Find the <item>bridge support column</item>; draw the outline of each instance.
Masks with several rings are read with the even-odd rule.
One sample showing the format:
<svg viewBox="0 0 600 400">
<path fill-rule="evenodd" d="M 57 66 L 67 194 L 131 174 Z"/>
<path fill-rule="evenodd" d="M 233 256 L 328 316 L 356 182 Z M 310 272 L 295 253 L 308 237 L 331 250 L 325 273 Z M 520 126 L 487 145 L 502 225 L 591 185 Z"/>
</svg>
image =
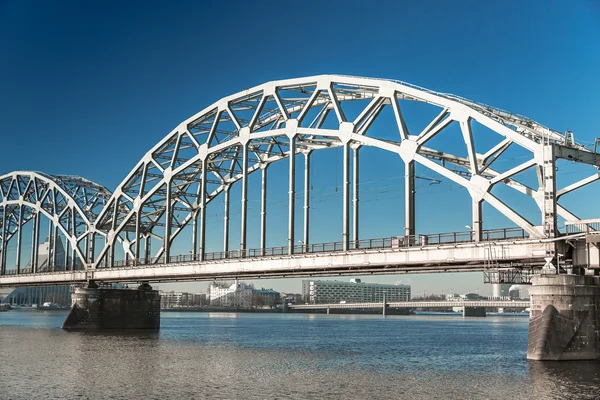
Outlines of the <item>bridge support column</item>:
<svg viewBox="0 0 600 400">
<path fill-rule="evenodd" d="M 296 136 L 292 134 L 289 138 L 290 142 L 289 147 L 289 171 L 288 212 L 288 254 L 291 255 L 294 253 L 295 227 L 295 185 L 296 165 L 296 161 L 295 157 L 296 153 Z"/>
<path fill-rule="evenodd" d="M 536 276 L 532 280 L 533 285 L 530 290 L 531 300 L 531 315 L 529 323 L 529 331 L 527 359 L 532 360 L 591 360 L 600 358 L 600 277 L 558 274 Z"/>
<path fill-rule="evenodd" d="M 343 150 L 343 203 L 342 207 L 343 213 L 343 222 L 342 243 L 342 247 L 344 251 L 349 250 L 349 235 L 350 215 L 349 217 L 350 201 L 349 195 L 350 187 L 350 142 L 348 141 L 344 143 Z"/>
<path fill-rule="evenodd" d="M 483 201 L 479 199 L 473 198 L 472 201 L 472 240 L 476 242 L 482 241 L 483 232 L 482 227 L 482 205 Z"/>
<path fill-rule="evenodd" d="M 230 186 L 226 185 L 224 188 L 224 224 L 223 233 L 224 231 L 223 240 L 223 251 L 226 259 L 228 257 L 229 247 L 229 230 L 230 208 Z"/>
<path fill-rule="evenodd" d="M 304 204 L 303 227 L 303 252 L 308 252 L 310 229 L 310 168 L 311 164 L 310 161 L 311 151 L 307 151 L 303 153 L 305 157 L 304 174 Z"/>
<path fill-rule="evenodd" d="M 248 191 L 248 144 L 246 141 L 243 145 L 242 158 L 242 190 L 241 223 L 240 232 L 241 236 L 240 241 L 240 248 L 241 256 L 244 257 L 246 256 L 247 246 L 247 213 Z"/>
<path fill-rule="evenodd" d="M 352 248 L 359 248 L 359 189 L 360 185 L 359 180 L 359 151 L 361 146 L 354 146 L 353 149 L 353 161 L 352 165 L 353 169 L 352 176 L 352 192 L 353 196 L 352 203 L 352 239 L 354 243 Z"/>
<path fill-rule="evenodd" d="M 266 242 L 267 216 L 267 186 L 268 180 L 267 169 L 269 164 L 262 164 L 261 167 L 261 213 L 260 236 L 260 240 L 261 256 L 265 256 Z"/>
<path fill-rule="evenodd" d="M 409 161 L 405 163 L 405 232 L 405 236 L 411 236 L 416 234 L 415 226 L 415 161 Z"/>
<path fill-rule="evenodd" d="M 463 310 L 463 317 L 486 317 L 486 312 L 485 307 L 464 307 Z"/>
<path fill-rule="evenodd" d="M 100 288 L 91 280 L 85 288 L 76 288 L 72 296 L 72 308 L 62 326 L 64 330 L 87 331 L 116 330 L 129 329 L 157 330 L 160 326 L 160 296 L 158 291 L 154 290 L 146 283 L 141 284 L 137 290 L 125 289 L 106 289 Z"/>
</svg>

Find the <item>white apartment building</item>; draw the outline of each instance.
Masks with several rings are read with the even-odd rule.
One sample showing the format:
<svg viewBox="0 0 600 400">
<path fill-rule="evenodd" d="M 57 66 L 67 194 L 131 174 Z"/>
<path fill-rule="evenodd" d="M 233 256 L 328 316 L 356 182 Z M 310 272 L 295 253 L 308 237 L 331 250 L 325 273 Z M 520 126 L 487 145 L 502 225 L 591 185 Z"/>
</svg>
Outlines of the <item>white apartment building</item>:
<svg viewBox="0 0 600 400">
<path fill-rule="evenodd" d="M 302 280 L 302 294 L 305 301 L 310 304 L 319 304 L 336 303 L 344 301 L 349 303 L 372 302 L 382 302 L 385 293 L 386 302 L 403 301 L 409 301 L 411 297 L 411 289 L 410 285 L 395 284 L 385 284 L 369 283 L 363 282 L 359 279 L 350 279 L 350 281 L 320 280 Z"/>
<path fill-rule="evenodd" d="M 216 306 L 231 307 L 250 308 L 252 304 L 253 286 L 236 280 L 234 283 L 222 282 L 212 282 L 209 287 L 210 306 Z"/>
</svg>

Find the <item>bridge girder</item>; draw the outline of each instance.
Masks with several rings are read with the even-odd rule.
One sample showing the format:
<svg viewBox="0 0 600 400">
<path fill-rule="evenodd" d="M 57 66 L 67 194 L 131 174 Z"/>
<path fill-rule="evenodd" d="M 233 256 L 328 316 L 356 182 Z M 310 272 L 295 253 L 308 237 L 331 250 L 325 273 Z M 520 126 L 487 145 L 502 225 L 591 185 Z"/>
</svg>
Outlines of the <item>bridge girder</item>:
<svg viewBox="0 0 600 400">
<path fill-rule="evenodd" d="M 181 123 L 144 156 L 115 192 L 99 218 L 98 229 L 106 233 L 107 245 L 96 261 L 96 267 L 114 264 L 114 247 L 120 237 L 127 258 L 149 258 L 148 245 L 142 257 L 141 238 L 158 237 L 163 244 L 152 256 L 169 258 L 172 242 L 188 224 L 193 226 L 192 253 L 201 257 L 205 250 L 205 237 L 197 235 L 197 226 L 204 233 L 206 205 L 239 180 L 245 188 L 249 173 L 265 169 L 272 163 L 288 158 L 291 171 L 296 169 L 294 158 L 289 154 L 309 153 L 324 148 L 343 147 L 344 155 L 365 145 L 393 152 L 402 158 L 408 170 L 417 163 L 466 188 L 472 197 L 473 227 L 476 237 L 481 237 L 481 205 L 484 200 L 536 239 L 556 236 L 556 214 L 575 216 L 556 204 L 554 165 L 556 158 L 572 156 L 589 163 L 596 154 L 561 134 L 527 118 L 456 96 L 432 91 L 399 81 L 332 75 L 324 75 L 265 83 L 219 100 Z M 542 213 L 543 226 L 538 228 L 490 192 L 491 188 L 500 182 L 534 198 Z M 399 100 L 422 102 L 438 107 L 440 112 L 425 129 L 415 134 L 408 131 Z M 427 148 L 425 144 L 453 123 L 459 125 L 468 154 L 467 158 Z M 393 109 L 398 131 L 398 141 L 383 140 L 369 135 L 369 130 L 385 107 Z M 494 171 L 491 166 L 509 146 L 519 146 L 531 152 L 531 159 L 503 173 Z M 483 154 L 476 153 L 471 125 L 474 121 L 503 137 L 502 142 Z M 529 168 L 537 168 L 540 176 L 539 187 L 535 189 L 517 181 L 513 176 Z M 414 196 L 407 196 L 405 232 L 414 235 Z M 344 112 L 344 104 L 358 100 L 369 102 L 351 121 Z M 241 251 L 245 249 L 245 197 L 242 201 Z M 344 223 L 343 242 L 349 242 L 349 223 Z M 336 126 L 322 126 L 328 117 L 336 118 Z M 348 185 L 344 185 L 344 205 L 349 203 Z M 293 248 L 293 229 L 289 228 L 288 243 Z M 287 224 L 293 228 L 295 218 L 291 212 Z M 164 227 L 162 237 L 155 232 L 157 226 Z M 348 207 L 344 207 L 344 221 L 349 220 Z M 414 172 L 406 178 L 408 184 L 415 179 Z M 345 164 L 349 165 L 350 157 L 345 156 Z M 553 257 L 553 250 L 549 248 L 549 258 Z"/>
<path fill-rule="evenodd" d="M 558 158 L 598 166 L 597 154 L 574 141 L 572 137 L 548 128 L 530 119 L 453 95 L 437 92 L 399 81 L 336 75 L 316 76 L 269 82 L 221 99 L 182 122 L 147 152 L 112 194 L 102 187 L 78 177 L 55 177 L 39 174 L 71 198 L 72 215 L 81 215 L 81 234 L 72 233 L 69 239 L 74 252 L 89 269 L 115 266 L 115 249 L 122 247 L 123 258 L 144 264 L 162 259 L 169 263 L 173 242 L 187 226 L 192 226 L 191 253 L 201 261 L 206 251 L 206 208 L 209 203 L 223 193 L 225 197 L 224 230 L 224 251 L 229 251 L 229 194 L 231 186 L 240 181 L 242 188 L 242 206 L 240 250 L 246 252 L 248 175 L 261 170 L 261 249 L 265 250 L 266 210 L 266 177 L 268 166 L 275 162 L 289 160 L 288 252 L 292 255 L 294 247 L 296 157 L 289 156 L 304 153 L 305 189 L 310 177 L 310 156 L 316 149 L 343 148 L 343 222 L 342 243 L 346 251 L 358 240 L 358 189 L 358 169 L 359 151 L 364 145 L 398 154 L 405 166 L 405 235 L 415 235 L 415 165 L 418 164 L 467 189 L 471 198 L 473 238 L 478 242 L 482 236 L 482 202 L 486 202 L 525 231 L 530 238 L 544 240 L 557 236 L 556 215 L 576 221 L 575 215 L 557 203 L 559 197 L 599 179 L 599 173 L 556 191 L 555 163 Z M 504 184 L 534 199 L 542 214 L 542 227 L 535 226 L 490 191 L 498 184 Z M 421 131 L 409 132 L 402 103 L 407 101 L 428 104 L 438 108 L 439 112 Z M 430 148 L 431 140 L 454 125 L 461 134 L 466 157 Z M 497 171 L 494 165 L 512 145 L 529 151 L 530 159 L 506 171 Z M 393 114 L 396 140 L 384 140 L 372 135 L 373 126 L 387 107 Z M 485 152 L 476 152 L 473 126 L 475 122 L 503 139 Z M 28 217 L 14 211 L 10 199 L 2 209 L 7 221 L 26 223 Z M 528 169 L 536 169 L 539 187 L 535 188 L 520 181 L 516 175 Z M 304 200 L 304 246 L 309 244 L 309 197 L 307 188 Z M 81 187 L 101 198 L 90 211 L 90 201 L 80 202 Z M 93 251 L 94 234 L 103 235 L 106 244 L 97 255 Z M 554 256 L 554 241 L 548 241 L 546 259 L 550 262 Z M 78 247 L 82 240 L 90 241 L 92 249 L 83 251 Z M 348 112 L 348 105 L 358 104 L 352 117 Z M 37 209 L 39 205 L 25 201 L 28 208 Z M 151 249 L 150 241 L 161 243 L 157 249 Z M 14 173 L 0 178 L 12 181 Z M 354 173 L 350 175 L 350 164 L 354 165 Z"/>
<path fill-rule="evenodd" d="M 88 254 L 93 246 L 91 242 L 95 221 L 111 194 L 109 190 L 98 184 L 77 176 L 49 175 L 40 172 L 16 171 L 0 176 L 0 257 L 3 273 L 6 273 L 6 257 L 10 240 L 17 236 L 16 263 L 17 274 L 21 271 L 22 230 L 26 223 L 32 222 L 31 258 L 29 272 L 37 272 L 40 240 L 40 219 L 43 214 L 48 220 L 48 229 L 49 250 L 48 258 L 44 266 L 46 270 L 53 269 L 61 262 L 56 260 L 57 246 L 61 246 L 59 233 L 64 236 L 71 251 L 70 266 L 67 262 L 67 252 L 62 267 L 74 269 L 78 263 L 82 267 L 87 267 L 93 259 L 93 254 Z"/>
</svg>

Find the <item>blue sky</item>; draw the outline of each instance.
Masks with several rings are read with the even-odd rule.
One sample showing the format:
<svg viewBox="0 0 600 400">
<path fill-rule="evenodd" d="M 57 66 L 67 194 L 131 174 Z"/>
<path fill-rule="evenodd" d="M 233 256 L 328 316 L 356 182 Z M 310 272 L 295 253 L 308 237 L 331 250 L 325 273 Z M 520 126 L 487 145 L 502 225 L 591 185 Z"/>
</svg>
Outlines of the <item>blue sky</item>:
<svg viewBox="0 0 600 400">
<path fill-rule="evenodd" d="M 329 73 L 400 79 L 439 91 L 452 93 L 528 116 L 559 131 L 572 130 L 579 141 L 592 142 L 599 133 L 597 127 L 600 57 L 600 4 L 594 1 L 412 2 L 307 1 L 303 2 L 86 2 L 0 1 L 0 127 L 1 145 L 0 174 L 16 170 L 38 170 L 53 174 L 78 174 L 114 189 L 148 149 L 184 119 L 222 97 L 270 80 Z M 402 229 L 396 207 L 402 194 L 394 159 L 373 155 L 363 160 L 361 174 L 374 188 L 365 187 L 363 232 L 366 237 L 383 237 Z M 470 205 L 464 192 L 449 184 L 431 185 L 425 180 L 419 182 L 418 228 L 422 231 L 461 230 L 470 217 Z M 481 274 L 376 277 L 369 280 L 411 282 L 415 291 L 483 290 Z M 336 192 L 340 177 L 320 182 L 321 207 L 315 198 L 315 222 L 338 207 Z M 293 291 L 300 284 L 290 281 L 262 281 L 258 284 Z M 333 241 L 339 239 L 313 223 L 314 236 Z M 440 195 L 453 210 L 451 219 L 440 203 Z M 587 210 L 589 204 L 574 197 L 569 202 Z M 314 168 L 324 168 L 331 159 L 316 160 Z M 218 250 L 220 233 L 208 244 Z M 594 187 L 586 189 L 586 199 L 597 193 Z M 194 291 L 198 284 L 179 285 Z M 284 210 L 273 206 L 273 216 Z M 221 226 L 217 213 L 212 223 Z"/>
</svg>

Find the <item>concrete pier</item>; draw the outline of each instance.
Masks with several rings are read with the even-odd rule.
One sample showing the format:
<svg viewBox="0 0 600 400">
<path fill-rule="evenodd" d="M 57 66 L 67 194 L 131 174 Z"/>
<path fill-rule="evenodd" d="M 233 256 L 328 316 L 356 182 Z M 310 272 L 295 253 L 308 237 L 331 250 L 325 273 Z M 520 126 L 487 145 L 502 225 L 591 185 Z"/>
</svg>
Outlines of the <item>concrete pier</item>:
<svg viewBox="0 0 600 400">
<path fill-rule="evenodd" d="M 486 317 L 486 311 L 485 307 L 464 307 L 463 310 L 463 317 Z"/>
<path fill-rule="evenodd" d="M 600 277 L 592 276 L 558 274 L 560 275 L 542 275 L 532 278 L 531 299 L 531 314 L 530 318 L 527 359 L 532 360 L 592 360 L 600 358 L 599 312 L 600 308 Z"/>
<path fill-rule="evenodd" d="M 147 284 L 143 284 L 137 289 L 108 289 L 100 288 L 92 282 L 83 288 L 76 288 L 72 296 L 72 308 L 61 328 L 68 330 L 77 330 L 92 331 L 130 329 L 157 330 L 160 326 L 160 295 Z"/>
</svg>

